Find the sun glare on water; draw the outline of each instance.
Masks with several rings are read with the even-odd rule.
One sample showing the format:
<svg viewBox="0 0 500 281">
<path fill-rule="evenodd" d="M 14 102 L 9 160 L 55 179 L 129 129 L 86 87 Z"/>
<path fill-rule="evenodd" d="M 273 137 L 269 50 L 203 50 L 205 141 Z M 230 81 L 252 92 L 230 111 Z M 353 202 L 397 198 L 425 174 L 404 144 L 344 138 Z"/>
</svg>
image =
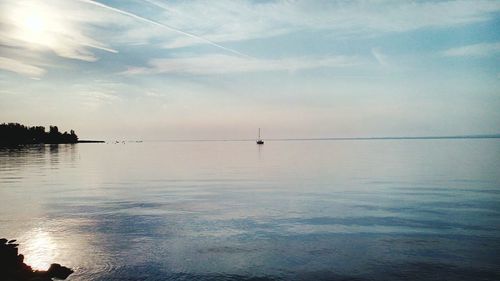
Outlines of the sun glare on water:
<svg viewBox="0 0 500 281">
<path fill-rule="evenodd" d="M 29 265 L 36 270 L 47 270 L 52 263 L 53 263 L 57 253 L 57 246 L 50 234 L 40 229 L 33 229 L 21 240 L 26 242 L 21 243 L 21 247 L 20 251 L 25 257 L 25 263 Z"/>
</svg>

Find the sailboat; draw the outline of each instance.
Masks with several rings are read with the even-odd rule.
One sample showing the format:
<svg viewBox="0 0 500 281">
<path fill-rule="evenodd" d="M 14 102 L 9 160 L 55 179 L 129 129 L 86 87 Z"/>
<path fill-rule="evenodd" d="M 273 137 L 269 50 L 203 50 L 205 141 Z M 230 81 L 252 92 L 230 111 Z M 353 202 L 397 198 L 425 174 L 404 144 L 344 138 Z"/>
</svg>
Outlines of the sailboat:
<svg viewBox="0 0 500 281">
<path fill-rule="evenodd" d="M 264 142 L 261 138 L 260 129 L 259 127 L 258 134 L 258 139 L 256 141 L 257 144 L 260 145 L 264 144 Z"/>
</svg>

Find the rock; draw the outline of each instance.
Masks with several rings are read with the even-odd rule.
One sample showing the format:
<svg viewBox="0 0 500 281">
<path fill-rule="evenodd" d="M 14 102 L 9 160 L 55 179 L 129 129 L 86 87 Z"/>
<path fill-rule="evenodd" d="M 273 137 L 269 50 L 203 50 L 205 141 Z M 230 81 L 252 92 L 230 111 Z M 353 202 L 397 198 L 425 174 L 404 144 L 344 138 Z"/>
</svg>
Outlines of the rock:
<svg viewBox="0 0 500 281">
<path fill-rule="evenodd" d="M 61 264 L 54 263 L 53 265 L 52 263 L 47 272 L 50 278 L 66 279 L 68 276 L 74 272 L 72 269 L 59 265 Z"/>
<path fill-rule="evenodd" d="M 24 255 L 18 253 L 18 244 L 14 244 L 15 240 L 8 240 L 3 237 L 0 241 L 0 280 L 21 281 L 50 281 L 54 278 L 61 279 L 65 279 L 75 271 L 55 263 L 50 266 L 49 270 L 45 271 L 35 271 L 28 265 L 24 263 Z"/>
</svg>

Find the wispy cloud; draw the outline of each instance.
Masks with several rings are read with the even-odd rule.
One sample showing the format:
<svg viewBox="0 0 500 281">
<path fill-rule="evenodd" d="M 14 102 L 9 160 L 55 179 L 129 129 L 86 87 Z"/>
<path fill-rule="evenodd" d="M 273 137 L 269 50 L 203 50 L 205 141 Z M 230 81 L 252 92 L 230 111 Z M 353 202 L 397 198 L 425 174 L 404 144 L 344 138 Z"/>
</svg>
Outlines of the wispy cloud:
<svg viewBox="0 0 500 281">
<path fill-rule="evenodd" d="M 214 42 L 220 42 L 239 41 L 273 36 L 306 30 L 318 30 L 329 33 L 334 36 L 370 36 L 392 32 L 403 32 L 426 28 L 436 28 L 462 25 L 490 20 L 494 17 L 494 13 L 500 11 L 500 2 L 483 0 L 469 1 L 424 1 L 420 2 L 408 1 L 379 1 L 375 3 L 371 1 L 280 1 L 258 2 L 238 0 L 229 0 L 213 1 L 209 3 L 205 1 L 174 1 L 144 0 L 144 2 L 158 8 L 163 9 L 163 14 L 157 21 L 169 26 L 173 26 L 187 32 L 200 35 Z M 199 44 L 199 40 L 186 37 L 166 38 L 164 46 L 168 48 L 176 48 Z"/>
<path fill-rule="evenodd" d="M 172 27 L 172 26 L 165 24 L 143 17 L 136 14 L 119 9 L 91 0 L 79 0 L 79 1 L 97 6 L 120 14 L 125 15 L 152 25 L 174 32 L 198 41 L 199 42 L 205 43 L 209 44 L 226 51 L 239 55 L 244 56 L 248 56 L 240 52 L 230 48 L 228 48 L 208 39 L 180 29 Z"/>
<path fill-rule="evenodd" d="M 120 101 L 120 97 L 117 93 L 117 88 L 121 87 L 122 89 L 125 85 L 107 81 L 95 80 L 90 84 L 75 84 L 71 86 L 71 90 L 75 95 L 80 103 L 88 107 L 95 108 L 100 106 L 107 105 L 111 104 L 115 102 Z"/>
<path fill-rule="evenodd" d="M 435 1 L 410 2 L 406 1 L 365 1 L 361 0 L 345 1 L 266 1 L 224 0 L 207 2 L 197 0 L 187 1 L 138 0 L 128 2 L 83 0 L 72 1 L 60 0 L 32 1 L 4 0 L 0 2 L 0 50 L 3 56 L 28 65 L 35 64 L 21 56 L 8 56 L 3 51 L 7 46 L 31 53 L 48 54 L 52 53 L 62 58 L 94 63 L 107 54 L 126 50 L 129 45 L 148 44 L 148 50 L 163 51 L 157 47 L 171 49 L 204 44 L 209 44 L 227 52 L 241 56 L 241 60 L 228 62 L 246 67 L 232 67 L 236 71 L 247 72 L 251 69 L 285 69 L 292 65 L 299 65 L 296 69 L 309 68 L 310 58 L 283 59 L 271 61 L 269 66 L 259 65 L 267 63 L 251 58 L 225 42 L 242 43 L 252 39 L 263 39 L 280 35 L 305 33 L 324 36 L 329 38 L 346 37 L 370 37 L 386 33 L 410 31 L 420 29 L 456 26 L 491 20 L 500 10 L 500 2 L 483 0 Z M 446 55 L 458 55 L 462 53 L 485 52 L 484 47 L 481 51 L 461 50 L 451 50 Z M 387 62 L 381 52 L 374 49 L 372 54 L 380 64 Z M 280 51 L 269 45 L 264 52 L 269 52 L 266 56 Z M 203 64 L 207 59 L 207 55 L 197 59 Z M 125 58 L 121 57 L 119 63 L 127 63 Z M 312 52 L 301 56 L 316 55 Z M 178 63 L 174 60 L 167 63 Z M 149 60 L 154 64 L 156 60 Z"/>
<path fill-rule="evenodd" d="M 372 50 L 371 51 L 373 56 L 381 66 L 387 66 L 389 65 L 387 56 L 383 53 L 382 52 L 379 48 L 372 48 Z"/>
<path fill-rule="evenodd" d="M 0 57 L 0 69 L 28 76 L 33 78 L 37 78 L 41 76 L 45 73 L 44 69 L 37 66 L 24 63 L 20 61 L 9 58 L 4 57 Z"/>
<path fill-rule="evenodd" d="M 500 53 L 500 43 L 482 43 L 470 45 L 449 49 L 443 52 L 443 56 L 454 57 L 472 56 L 475 57 L 485 57 Z"/>
<path fill-rule="evenodd" d="M 253 72 L 264 71 L 294 71 L 326 67 L 343 67 L 356 65 L 361 63 L 361 60 L 355 57 L 347 57 L 343 56 L 331 57 L 311 57 L 297 58 L 275 59 L 263 59 L 240 57 L 216 54 L 206 55 L 198 57 L 155 59 L 150 60 L 147 67 L 131 67 L 124 73 L 129 75 L 138 74 L 165 73 L 178 73 L 204 75 Z"/>
<path fill-rule="evenodd" d="M 41 1 L 24 1 L 4 0 L 0 5 L 0 45 L 24 49 L 30 52 L 44 52 L 51 51 L 61 57 L 92 62 L 99 59 L 94 53 L 95 49 L 115 53 L 118 51 L 95 37 L 99 32 L 96 26 L 109 25 L 116 19 L 109 13 L 85 9 L 80 2 L 59 0 Z"/>
</svg>

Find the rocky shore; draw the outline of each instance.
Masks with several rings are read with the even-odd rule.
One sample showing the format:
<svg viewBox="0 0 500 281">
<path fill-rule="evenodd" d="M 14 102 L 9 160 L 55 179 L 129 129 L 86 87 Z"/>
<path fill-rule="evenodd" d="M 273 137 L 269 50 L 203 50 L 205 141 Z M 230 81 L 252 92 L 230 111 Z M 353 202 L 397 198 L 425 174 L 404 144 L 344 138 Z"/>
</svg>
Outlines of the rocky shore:
<svg viewBox="0 0 500 281">
<path fill-rule="evenodd" d="M 30 266 L 24 263 L 24 256 L 18 253 L 18 244 L 15 244 L 16 240 L 8 240 L 3 237 L 0 241 L 0 280 L 7 281 L 51 281 L 55 278 L 60 279 L 66 279 L 74 271 L 57 263 L 51 264 L 50 268 L 46 271 L 33 270 Z"/>
</svg>

